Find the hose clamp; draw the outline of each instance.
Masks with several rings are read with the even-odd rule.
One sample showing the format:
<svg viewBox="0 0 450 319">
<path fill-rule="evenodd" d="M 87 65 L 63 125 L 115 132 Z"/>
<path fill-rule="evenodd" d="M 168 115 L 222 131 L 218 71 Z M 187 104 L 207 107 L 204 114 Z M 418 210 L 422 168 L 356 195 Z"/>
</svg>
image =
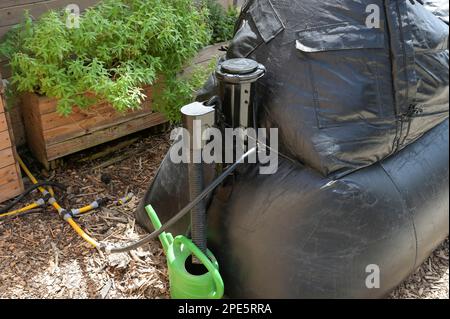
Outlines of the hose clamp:
<svg viewBox="0 0 450 319">
<path fill-rule="evenodd" d="M 43 191 L 44 198 L 43 196 L 44 201 L 48 202 L 50 203 L 48 204 L 52 204 L 56 201 L 49 192 L 45 190 L 46 191 Z M 50 202 L 51 199 L 53 199 L 53 202 L 51 203 Z"/>
<path fill-rule="evenodd" d="M 99 206 L 99 204 L 97 200 L 95 201 L 93 201 L 90 205 L 92 209 L 97 209 Z"/>
<path fill-rule="evenodd" d="M 46 201 L 45 202 L 44 198 L 41 198 L 35 202 L 36 205 L 41 206 L 45 205 Z"/>
<path fill-rule="evenodd" d="M 74 214 L 70 211 L 67 210 L 63 208 L 61 208 L 58 212 L 61 218 L 66 221 L 69 219 L 74 217 Z"/>
<path fill-rule="evenodd" d="M 119 199 L 117 202 L 118 204 L 123 205 L 129 201 L 134 197 L 134 194 L 133 193 L 129 193 L 128 195 L 124 197 Z"/>
<path fill-rule="evenodd" d="M 106 198 L 100 198 L 96 200 L 97 203 L 99 207 L 107 204 L 109 200 L 109 199 L 105 197 Z"/>
</svg>

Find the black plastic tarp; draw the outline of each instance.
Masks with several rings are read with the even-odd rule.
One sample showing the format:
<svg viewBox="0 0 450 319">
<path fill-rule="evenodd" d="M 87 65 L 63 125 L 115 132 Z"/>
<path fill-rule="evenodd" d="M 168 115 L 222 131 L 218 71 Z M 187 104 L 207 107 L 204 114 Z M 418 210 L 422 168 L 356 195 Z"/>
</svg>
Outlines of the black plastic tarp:
<svg viewBox="0 0 450 319">
<path fill-rule="evenodd" d="M 250 57 L 265 65 L 268 73 L 258 83 L 256 95 L 260 127 L 279 128 L 281 149 L 293 162 L 281 157 L 278 172 L 272 175 L 260 175 L 257 165 L 244 165 L 208 198 L 208 245 L 218 258 L 228 297 L 236 298 L 377 298 L 385 296 L 420 265 L 432 251 L 449 234 L 448 51 L 448 12 L 438 5 L 440 1 L 380 0 L 257 0 L 249 0 L 244 8 L 226 58 Z M 137 220 L 151 232 L 152 228 L 143 207 L 151 203 L 165 223 L 189 202 L 187 164 L 174 164 L 167 155 L 137 213 Z M 213 76 L 199 96 L 202 101 L 217 93 L 217 81 Z M 380 288 L 373 288 L 366 284 L 372 266 L 380 268 Z M 189 224 L 189 215 L 170 229 L 175 234 L 186 234 Z M 206 185 L 215 177 L 214 167 L 204 165 Z M 379 7 L 379 28 L 372 28 L 374 14 Z"/>
<path fill-rule="evenodd" d="M 267 67 L 267 75 L 260 81 L 257 95 L 260 127 L 277 127 L 280 132 L 281 150 L 324 174 L 339 176 L 372 164 L 397 152 L 443 121 L 448 117 L 448 26 L 440 17 L 448 16 L 448 12 L 438 6 L 440 2 L 428 1 L 426 7 L 418 1 L 400 0 L 365 0 L 361 1 L 341 0 L 302 1 L 282 0 L 250 0 L 244 7 L 235 36 L 228 50 L 227 58 L 244 57 L 253 58 Z"/>
<path fill-rule="evenodd" d="M 277 175 L 261 175 L 256 165 L 243 166 L 230 180 L 219 188 L 208 201 L 208 246 L 218 259 L 225 284 L 226 295 L 231 298 L 379 298 L 385 296 L 415 270 L 449 234 L 449 126 L 446 120 L 400 152 L 371 166 L 354 172 L 339 179 L 326 178 L 313 169 L 281 158 Z M 153 229 L 143 207 L 149 203 L 153 206 L 164 224 L 189 202 L 187 164 L 175 164 L 166 156 L 148 193 L 144 197 L 137 215 L 138 222 L 149 230 Z M 169 230 L 175 235 L 188 233 L 190 219 L 189 214 Z M 369 267 L 378 267 L 380 271 L 379 288 L 370 288 L 365 284 L 371 272 Z M 214 176 L 214 167 L 205 165 L 206 186 Z"/>
<path fill-rule="evenodd" d="M 447 0 L 426 0 L 424 1 L 423 2 L 425 7 L 434 14 L 440 18 L 446 23 L 449 24 L 449 1 Z"/>
</svg>

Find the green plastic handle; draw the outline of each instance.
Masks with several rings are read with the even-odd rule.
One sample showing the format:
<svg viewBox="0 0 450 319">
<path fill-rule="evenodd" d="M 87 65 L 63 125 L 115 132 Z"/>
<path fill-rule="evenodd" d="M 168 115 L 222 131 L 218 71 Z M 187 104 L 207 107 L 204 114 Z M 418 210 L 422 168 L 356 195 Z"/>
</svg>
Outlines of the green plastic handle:
<svg viewBox="0 0 450 319">
<path fill-rule="evenodd" d="M 159 230 L 162 226 L 161 222 L 156 212 L 151 205 L 147 205 L 145 209 L 146 209 L 148 215 L 152 223 L 155 230 Z M 164 232 L 159 236 L 159 238 L 166 253 L 169 248 L 173 243 L 173 238 L 172 234 L 171 234 Z"/>
<path fill-rule="evenodd" d="M 177 236 L 172 243 L 175 245 L 183 245 L 199 259 L 209 272 L 213 278 L 217 290 L 210 295 L 212 299 L 216 298 L 219 299 L 223 297 L 224 291 L 224 284 L 221 276 L 218 269 L 213 263 L 208 256 L 203 253 L 192 241 L 184 236 Z"/>
</svg>

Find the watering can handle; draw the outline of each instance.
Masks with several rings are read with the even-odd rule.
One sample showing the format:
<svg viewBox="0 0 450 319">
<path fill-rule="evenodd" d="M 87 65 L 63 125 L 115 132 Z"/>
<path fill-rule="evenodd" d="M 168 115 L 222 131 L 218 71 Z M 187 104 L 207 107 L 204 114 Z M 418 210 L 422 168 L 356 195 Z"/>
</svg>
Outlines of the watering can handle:
<svg viewBox="0 0 450 319">
<path fill-rule="evenodd" d="M 159 230 L 162 226 L 161 222 L 156 212 L 152 206 L 148 204 L 145 208 L 155 230 Z M 173 236 L 169 233 L 163 232 L 159 237 L 159 238 L 166 254 L 169 247 L 173 242 Z"/>
<path fill-rule="evenodd" d="M 177 236 L 174 240 L 174 245 L 178 245 L 182 244 L 197 257 L 206 268 L 209 272 L 213 278 L 216 287 L 216 291 L 212 293 L 210 297 L 213 299 L 219 299 L 223 297 L 224 291 L 224 284 L 221 276 L 217 267 L 213 263 L 210 258 L 206 255 L 189 239 L 183 236 Z M 208 250 L 208 254 L 213 258 L 214 258 L 212 254 Z"/>
</svg>

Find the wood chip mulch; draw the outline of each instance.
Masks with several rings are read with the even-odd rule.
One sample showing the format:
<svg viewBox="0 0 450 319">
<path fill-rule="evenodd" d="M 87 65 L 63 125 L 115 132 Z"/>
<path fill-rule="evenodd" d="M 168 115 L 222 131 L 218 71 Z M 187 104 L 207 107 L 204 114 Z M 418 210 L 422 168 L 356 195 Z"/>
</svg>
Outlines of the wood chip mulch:
<svg viewBox="0 0 450 319">
<path fill-rule="evenodd" d="M 395 299 L 449 299 L 449 239 L 447 238 L 444 243 L 442 243 L 420 268 L 413 274 L 391 294 L 390 298 Z"/>
<path fill-rule="evenodd" d="M 52 208 L 13 218 L 0 219 L 0 298 L 168 298 L 168 282 L 164 254 L 159 242 L 155 241 L 129 254 L 106 255 L 92 248 L 76 235 L 69 225 L 62 221 Z M 37 174 L 38 180 L 49 179 L 68 186 L 64 196 L 57 198 L 65 209 L 79 208 L 88 204 L 97 198 L 108 197 L 111 201 L 106 207 L 86 214 L 77 220 L 81 227 L 97 240 L 110 243 L 120 243 L 134 241 L 147 233 L 135 223 L 133 212 L 153 179 L 156 171 L 169 147 L 169 141 L 167 133 L 139 139 L 131 145 L 99 159 L 89 160 L 91 154 L 87 152 L 71 156 L 63 166 L 48 174 L 44 172 Z M 112 202 L 131 192 L 135 195 L 126 205 L 117 205 Z M 40 197 L 38 193 L 28 196 L 30 202 Z M 32 172 L 39 172 L 39 165 L 31 165 Z M 33 159 L 29 156 L 24 156 L 28 163 Z M 104 167 L 106 160 L 114 164 Z"/>
<path fill-rule="evenodd" d="M 89 246 L 77 236 L 73 230 L 59 218 L 51 207 L 22 216 L 0 220 L 0 298 L 168 298 L 169 290 L 165 256 L 159 243 L 155 241 L 129 254 L 105 255 Z M 63 196 L 58 198 L 65 208 L 79 208 L 100 197 L 108 197 L 112 201 L 106 207 L 87 214 L 78 219 L 78 223 L 91 235 L 98 240 L 111 243 L 127 242 L 141 238 L 146 232 L 135 223 L 133 212 L 153 179 L 158 168 L 170 145 L 168 133 L 140 136 L 127 146 L 119 148 L 111 154 L 100 157 L 96 155 L 114 146 L 108 145 L 71 156 L 66 160 L 64 166 L 48 173 L 40 170 L 39 166 L 35 164 L 30 166 L 40 180 L 46 179 L 60 182 L 69 187 Z M 390 298 L 449 298 L 449 245 L 448 238 L 415 273 L 391 294 Z M 131 192 L 135 195 L 126 205 L 117 205 L 112 202 Z M 40 197 L 38 193 L 28 196 L 28 203 Z M 29 164 L 32 160 L 32 156 L 24 156 Z"/>
</svg>

